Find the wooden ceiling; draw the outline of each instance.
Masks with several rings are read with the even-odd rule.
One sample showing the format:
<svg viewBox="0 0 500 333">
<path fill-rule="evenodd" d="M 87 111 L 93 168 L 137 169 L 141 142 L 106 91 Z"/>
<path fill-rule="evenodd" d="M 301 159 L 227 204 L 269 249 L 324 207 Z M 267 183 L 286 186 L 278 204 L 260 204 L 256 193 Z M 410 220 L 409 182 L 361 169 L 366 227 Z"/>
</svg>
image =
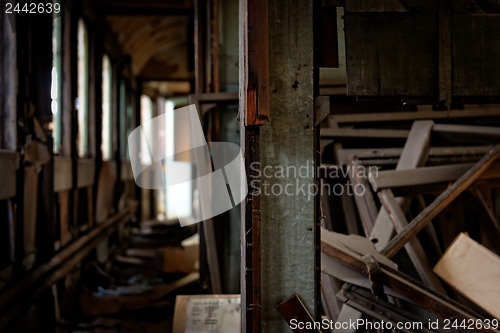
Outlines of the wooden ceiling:
<svg viewBox="0 0 500 333">
<path fill-rule="evenodd" d="M 193 79 L 192 44 L 193 4 L 192 0 L 148 0 L 144 1 L 132 0 L 105 0 L 104 5 L 104 11 L 107 19 L 113 31 L 118 37 L 118 42 L 124 53 L 129 54 L 132 60 L 132 70 L 133 74 L 146 80 L 163 81 L 170 81 L 168 94 L 180 94 L 189 92 L 189 85 L 185 83 Z M 177 88 L 175 82 L 179 83 Z"/>
</svg>

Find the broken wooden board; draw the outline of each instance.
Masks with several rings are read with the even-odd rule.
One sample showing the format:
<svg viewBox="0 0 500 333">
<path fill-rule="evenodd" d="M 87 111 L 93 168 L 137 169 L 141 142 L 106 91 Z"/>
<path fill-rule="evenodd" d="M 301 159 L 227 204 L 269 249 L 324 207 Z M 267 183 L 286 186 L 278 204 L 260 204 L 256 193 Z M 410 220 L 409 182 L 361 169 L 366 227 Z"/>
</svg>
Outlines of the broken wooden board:
<svg viewBox="0 0 500 333">
<path fill-rule="evenodd" d="M 361 160 L 372 159 L 399 158 L 404 148 L 359 148 L 357 149 L 340 149 L 337 153 L 337 164 L 342 165 L 347 165 L 351 159 L 355 158 L 355 157 Z M 476 160 L 478 160 L 492 148 L 492 146 L 484 145 L 486 146 L 465 146 L 443 147 L 431 147 L 429 150 L 429 159 L 431 162 L 433 158 L 442 157 L 478 157 Z"/>
<path fill-rule="evenodd" d="M 372 242 L 366 238 L 358 235 L 346 235 L 323 229 L 321 229 L 321 243 L 329 245 L 329 246 L 359 259 L 366 255 L 371 255 L 378 261 L 393 269 L 397 269 L 397 265 L 389 259 L 378 252 Z"/>
<path fill-rule="evenodd" d="M 487 170 L 494 161 L 500 157 L 500 144 L 498 144 L 487 154 L 448 188 L 447 190 L 442 193 L 427 207 L 405 227 L 392 239 L 387 244 L 380 252 L 390 258 L 394 256 L 401 248 L 423 228 L 437 215 L 465 190 Z"/>
<path fill-rule="evenodd" d="M 424 165 L 428 155 L 430 141 L 431 131 L 434 125 L 433 121 L 427 121 L 415 121 L 413 124 L 397 165 L 396 170 L 402 170 L 413 169 L 418 167 Z M 376 248 L 380 250 L 388 243 L 394 232 L 394 227 L 388 214 L 385 209 L 381 208 L 372 231 L 370 235 L 370 239 L 377 239 Z M 403 212 L 407 211 L 411 199 L 399 197 L 396 199 Z"/>
<path fill-rule="evenodd" d="M 500 275 L 500 258 L 482 245 L 471 239 L 468 235 L 461 233 L 446 251 L 434 268 L 435 273 L 456 290 L 493 316 L 500 319 L 500 285 L 499 281 Z"/>
<path fill-rule="evenodd" d="M 444 297 L 417 281 L 408 276 L 389 267 L 381 261 L 378 262 L 382 280 L 384 285 L 409 298 L 419 306 L 426 309 L 442 319 L 456 318 L 459 322 L 478 319 L 484 321 L 482 316 L 453 300 Z M 365 261 L 359 257 L 358 251 L 345 246 L 337 246 L 331 242 L 325 241 L 322 236 L 322 252 L 339 262 L 356 271 L 368 277 L 369 272 Z M 487 329 L 483 327 L 475 329 L 459 329 L 463 332 L 500 332 L 498 329 Z M 387 257 L 383 260 L 387 262 Z"/>
<path fill-rule="evenodd" d="M 424 167 L 414 169 L 402 170 L 391 170 L 379 171 L 375 173 L 371 172 L 368 175 L 370 183 L 375 191 L 382 189 L 389 188 L 407 187 L 445 182 L 453 181 L 457 179 L 474 165 L 471 163 L 460 164 Z M 500 178 L 500 162 L 496 162 L 492 164 L 490 168 L 481 175 L 480 179 L 485 179 Z"/>
</svg>

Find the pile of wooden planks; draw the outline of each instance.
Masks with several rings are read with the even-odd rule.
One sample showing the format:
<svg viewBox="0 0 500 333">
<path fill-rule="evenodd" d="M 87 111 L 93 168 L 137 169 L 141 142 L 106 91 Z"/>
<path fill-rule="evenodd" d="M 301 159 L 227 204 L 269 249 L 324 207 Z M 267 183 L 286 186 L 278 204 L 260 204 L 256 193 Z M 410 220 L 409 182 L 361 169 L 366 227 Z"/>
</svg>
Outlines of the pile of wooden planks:
<svg viewBox="0 0 500 333">
<path fill-rule="evenodd" d="M 452 328 L 462 332 L 495 331 L 499 330 L 500 304 L 494 301 L 500 297 L 499 281 L 500 253 L 500 160 L 500 125 L 497 109 L 472 109 L 463 110 L 337 115 L 329 116 L 327 125 L 321 129 L 322 169 L 321 197 L 322 221 L 322 265 L 321 296 L 324 313 L 331 321 L 340 322 L 368 318 L 373 321 L 410 322 L 420 321 L 427 324 L 423 329 L 410 331 L 434 332 L 445 330 L 450 319 L 456 320 Z M 440 327 L 430 327 L 435 317 Z M 343 191 L 330 191 L 336 186 L 342 186 Z M 465 324 L 478 323 L 473 327 Z"/>
</svg>

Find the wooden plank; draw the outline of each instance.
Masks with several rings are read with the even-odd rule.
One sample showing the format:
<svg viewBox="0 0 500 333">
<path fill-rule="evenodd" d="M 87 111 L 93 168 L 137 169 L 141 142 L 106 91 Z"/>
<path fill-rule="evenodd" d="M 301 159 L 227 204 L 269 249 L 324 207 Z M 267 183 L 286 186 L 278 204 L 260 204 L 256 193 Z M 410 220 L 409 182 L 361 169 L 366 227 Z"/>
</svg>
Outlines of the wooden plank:
<svg viewBox="0 0 500 333">
<path fill-rule="evenodd" d="M 447 110 L 450 110 L 450 106 L 452 101 L 452 54 L 451 50 L 452 26 L 452 17 L 450 5 L 451 1 L 447 0 L 441 0 L 439 3 L 439 13 L 438 11 L 439 27 L 438 37 L 439 41 L 438 54 L 439 59 L 438 70 L 438 78 L 439 82 L 438 86 L 439 90 L 438 96 L 440 102 L 445 106 Z"/>
<path fill-rule="evenodd" d="M 222 291 L 220 272 L 219 263 L 219 259 L 217 254 L 217 250 L 213 219 L 210 219 L 203 222 L 202 225 L 205 237 L 206 251 L 209 270 L 212 293 L 216 294 L 220 294 Z"/>
<path fill-rule="evenodd" d="M 270 121 L 260 127 L 260 166 L 275 166 L 286 165 L 297 169 L 306 167 L 316 160 L 314 120 L 314 58 L 312 53 L 314 37 L 313 29 L 314 23 L 313 2 L 306 0 L 291 1 L 277 0 L 269 3 L 269 92 Z M 287 330 L 287 326 L 276 310 L 276 304 L 292 294 L 297 293 L 315 319 L 318 315 L 317 306 L 319 299 L 318 286 L 319 265 L 316 261 L 316 230 L 318 219 L 314 196 L 309 196 L 307 190 L 291 197 L 283 192 L 279 195 L 266 195 L 262 193 L 260 197 L 260 227 L 261 307 L 262 323 L 261 332 L 281 332 Z M 267 181 L 270 188 L 283 188 L 287 185 L 299 183 L 299 188 L 303 183 L 305 188 L 316 185 L 315 178 L 312 174 L 305 177 L 295 176 L 266 178 L 262 176 L 261 181 Z M 263 53 L 263 49 L 255 48 L 256 54 Z M 295 275 L 297 279 L 289 279 Z"/>
<path fill-rule="evenodd" d="M 408 187 L 445 182 L 453 181 L 457 179 L 461 176 L 475 164 L 472 163 L 468 163 L 464 164 L 448 165 L 438 166 L 422 167 L 411 170 L 384 170 L 380 171 L 376 174 L 370 172 L 368 177 L 374 191 L 387 188 L 395 188 Z M 493 179 L 500 178 L 500 162 L 494 162 L 489 169 L 482 174 L 479 179 Z"/>
<path fill-rule="evenodd" d="M 345 8 L 346 12 L 372 12 L 376 13 L 385 12 L 406 12 L 408 11 L 404 5 L 400 1 L 396 0 L 385 0 L 381 1 L 365 0 L 347 0 L 345 3 Z"/>
<path fill-rule="evenodd" d="M 412 121 L 416 120 L 437 119 L 454 119 L 469 118 L 492 117 L 496 117 L 500 116 L 500 108 L 496 107 L 495 109 L 475 108 L 461 110 L 439 111 L 427 111 L 405 112 L 383 112 L 371 113 L 345 114 L 333 115 L 329 116 L 329 122 L 332 124 L 345 124 L 362 123 L 385 122 Z"/>
<path fill-rule="evenodd" d="M 134 180 L 134 178 L 132 170 L 130 161 L 126 160 L 128 161 L 123 161 L 121 165 L 121 180 L 124 181 Z"/>
<path fill-rule="evenodd" d="M 446 298 L 429 289 L 425 286 L 391 267 L 394 264 L 376 251 L 372 253 L 379 262 L 381 277 L 384 285 L 407 297 L 420 306 L 428 310 L 440 318 L 445 319 L 454 318 L 460 320 L 478 319 L 482 319 L 482 317 L 453 300 Z M 348 267 L 355 270 L 363 275 L 368 276 L 368 271 L 365 263 L 361 258 L 367 251 L 353 250 L 351 246 L 347 246 L 334 242 L 332 242 L 322 237 L 322 252 Z M 500 332 L 498 329 L 482 329 L 470 330 L 460 330 L 463 332 L 475 332 L 479 331 L 484 332 Z M 344 237 L 357 238 L 353 236 L 346 236 Z"/>
<path fill-rule="evenodd" d="M 317 96 L 315 99 L 315 126 L 319 125 L 330 113 L 330 97 L 328 96 Z"/>
<path fill-rule="evenodd" d="M 340 303 L 337 301 L 335 296 L 340 289 L 340 283 L 333 277 L 323 272 L 321 274 L 321 298 L 322 306 L 324 310 L 327 317 L 331 320 L 336 320 L 341 310 Z"/>
<path fill-rule="evenodd" d="M 500 29 L 500 15 L 476 14 L 473 15 L 466 13 L 457 12 L 453 14 L 452 39 L 451 44 L 452 48 L 453 92 L 453 96 L 498 96 L 500 89 L 500 83 L 497 78 L 500 76 L 500 67 L 498 60 L 500 57 L 500 48 L 496 43 Z M 477 38 L 480 34 L 481 38 Z"/>
<path fill-rule="evenodd" d="M 337 156 L 338 156 L 337 163 L 341 165 L 347 165 L 351 159 L 355 157 L 359 159 L 373 159 L 398 157 L 402 154 L 403 148 L 360 148 L 356 149 L 342 149 L 338 151 Z M 429 158 L 436 157 L 459 156 L 472 156 L 481 155 L 481 157 L 489 151 L 493 147 L 485 145 L 486 146 L 467 146 L 445 147 L 431 147 L 429 150 Z"/>
<path fill-rule="evenodd" d="M 460 293 L 479 306 L 493 316 L 500 319 L 500 304 L 498 300 L 500 296 L 500 285 L 497 280 L 500 275 L 500 258 L 496 255 L 480 244 L 473 240 L 465 234 L 461 233 L 447 250 L 444 255 L 435 266 L 434 271 L 447 283 Z"/>
<path fill-rule="evenodd" d="M 19 153 L 15 152 L 0 151 L 0 174 L 2 175 L 0 178 L 0 200 L 12 198 L 16 196 L 16 174 L 19 167 L 19 163 L 20 157 Z"/>
<path fill-rule="evenodd" d="M 321 128 L 321 138 L 328 138 L 332 137 L 341 138 L 349 138 L 351 137 L 360 138 L 406 138 L 410 132 L 406 130 L 388 129 L 362 129 L 340 128 Z"/>
<path fill-rule="evenodd" d="M 89 187 L 93 185 L 95 180 L 95 160 L 91 159 L 78 159 L 77 164 L 77 188 Z"/>
<path fill-rule="evenodd" d="M 500 155 L 500 144 L 497 145 L 477 163 L 456 181 L 445 191 L 438 196 L 433 202 L 416 217 L 395 237 L 381 250 L 382 253 L 389 257 L 393 256 L 412 238 L 427 224 L 461 193 L 466 190 L 468 186 L 474 182 Z"/>
<path fill-rule="evenodd" d="M 415 121 L 413 124 L 397 165 L 396 170 L 412 169 L 424 164 L 427 158 L 430 141 L 431 130 L 434 125 L 432 121 L 425 120 L 421 121 Z M 384 208 L 380 209 L 371 234 L 370 235 L 370 239 L 377 239 L 376 248 L 381 249 L 388 243 L 394 232 L 394 227 L 388 214 Z M 411 199 L 399 197 L 396 199 L 404 212 L 408 209 Z"/>
<path fill-rule="evenodd" d="M 351 170 L 348 171 L 349 179 L 351 185 L 354 198 L 356 203 L 363 227 L 364 232 L 367 236 L 371 234 L 377 218 L 377 208 L 371 191 L 367 181 L 365 178 L 359 177 L 359 173 L 358 170 L 360 167 L 356 160 L 353 160 L 350 165 Z M 356 190 L 356 186 L 361 186 L 362 189 L 364 189 L 363 193 L 358 193 Z"/>
<path fill-rule="evenodd" d="M 440 133 L 450 133 L 468 135 L 482 136 L 494 138 L 500 138 L 500 127 L 479 126 L 463 125 L 438 124 L 437 124 L 433 127 L 433 131 Z"/>
<path fill-rule="evenodd" d="M 411 261 L 416 269 L 418 274 L 424 283 L 445 296 L 446 292 L 438 278 L 432 273 L 432 267 L 422 246 L 416 237 L 414 238 L 404 246 L 409 256 Z M 384 189 L 379 192 L 379 197 L 383 206 L 386 210 L 390 217 L 398 234 L 408 223 L 395 197 L 390 189 Z"/>
<path fill-rule="evenodd" d="M 72 161 L 70 158 L 54 156 L 54 192 L 60 192 L 67 191 L 72 189 Z"/>
<path fill-rule="evenodd" d="M 240 15 L 239 36 L 240 44 L 239 59 L 240 69 L 239 73 L 240 101 L 240 106 L 244 113 L 241 115 L 244 121 L 244 125 L 263 125 L 265 120 L 270 120 L 270 97 L 269 93 L 270 77 L 270 54 L 269 49 L 270 29 L 268 19 L 268 15 L 269 9 L 267 1 L 261 0 L 251 1 L 245 0 L 240 2 Z"/>
<path fill-rule="evenodd" d="M 438 45 L 437 38 L 438 24 L 437 13 L 427 11 L 427 13 L 411 11 L 407 13 L 381 13 L 371 14 L 346 12 L 344 21 L 345 29 L 346 54 L 350 54 L 346 60 L 348 83 L 348 95 L 369 96 L 436 96 L 438 89 L 437 83 L 438 63 Z"/>
</svg>

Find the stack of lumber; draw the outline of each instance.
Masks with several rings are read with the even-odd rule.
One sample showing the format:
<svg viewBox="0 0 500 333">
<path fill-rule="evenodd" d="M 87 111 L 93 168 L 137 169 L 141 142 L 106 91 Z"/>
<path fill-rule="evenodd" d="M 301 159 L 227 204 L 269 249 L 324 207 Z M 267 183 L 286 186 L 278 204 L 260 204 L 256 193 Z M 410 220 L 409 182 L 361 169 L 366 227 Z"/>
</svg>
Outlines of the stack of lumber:
<svg viewBox="0 0 500 333">
<path fill-rule="evenodd" d="M 430 324 L 433 318 L 439 318 L 440 328 L 428 327 L 421 331 L 439 331 L 445 329 L 450 318 L 458 320 L 452 328 L 460 332 L 498 331 L 500 315 L 500 223 L 500 125 L 498 109 L 465 109 L 465 110 L 336 115 L 330 116 L 321 130 L 322 176 L 321 206 L 322 212 L 322 303 L 325 314 L 329 319 L 339 322 L 367 318 L 377 321 L 419 321 Z M 340 184 L 344 191 L 328 191 Z M 479 323 L 473 327 L 464 324 L 469 322 Z"/>
</svg>

